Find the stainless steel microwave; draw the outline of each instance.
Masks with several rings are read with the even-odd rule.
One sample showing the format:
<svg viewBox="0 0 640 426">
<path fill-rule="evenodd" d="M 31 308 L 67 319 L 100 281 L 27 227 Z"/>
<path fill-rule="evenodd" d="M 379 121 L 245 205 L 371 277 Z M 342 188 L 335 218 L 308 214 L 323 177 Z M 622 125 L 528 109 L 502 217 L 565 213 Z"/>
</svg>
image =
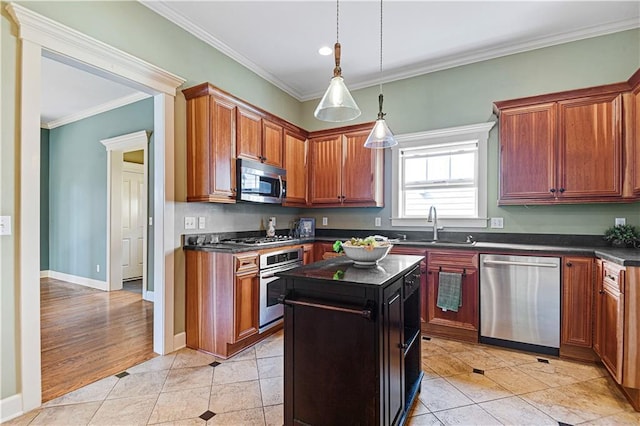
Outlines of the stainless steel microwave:
<svg viewBox="0 0 640 426">
<path fill-rule="evenodd" d="M 237 174 L 237 200 L 263 203 L 282 204 L 286 196 L 286 172 L 284 169 L 245 159 L 238 159 L 236 168 Z"/>
</svg>

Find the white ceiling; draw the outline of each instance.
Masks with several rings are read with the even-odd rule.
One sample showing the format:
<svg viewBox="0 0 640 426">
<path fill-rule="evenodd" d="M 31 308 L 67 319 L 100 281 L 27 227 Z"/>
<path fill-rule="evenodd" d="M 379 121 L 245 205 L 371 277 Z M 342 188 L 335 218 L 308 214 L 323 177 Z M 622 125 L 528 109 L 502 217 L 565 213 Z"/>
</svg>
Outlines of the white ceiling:
<svg viewBox="0 0 640 426">
<path fill-rule="evenodd" d="M 414 1 L 384 0 L 384 70 L 382 81 L 386 82 L 492 58 L 624 30 L 640 27 L 640 1 Z M 301 101 L 320 97 L 328 85 L 333 69 L 333 56 L 320 56 L 317 51 L 322 46 L 333 46 L 336 40 L 336 3 L 332 0 L 308 1 L 140 1 L 146 6 L 218 49 Z M 379 84 L 380 2 L 368 0 L 341 0 L 340 5 L 340 42 L 342 46 L 342 68 L 345 81 L 351 90 Z M 63 119 L 91 106 L 108 104 L 109 93 L 115 98 L 131 97 L 133 93 L 112 88 L 102 90 L 100 82 L 85 82 L 72 72 L 48 69 L 53 62 L 43 64 L 43 73 L 49 76 L 43 83 L 43 121 L 49 122 Z"/>
</svg>

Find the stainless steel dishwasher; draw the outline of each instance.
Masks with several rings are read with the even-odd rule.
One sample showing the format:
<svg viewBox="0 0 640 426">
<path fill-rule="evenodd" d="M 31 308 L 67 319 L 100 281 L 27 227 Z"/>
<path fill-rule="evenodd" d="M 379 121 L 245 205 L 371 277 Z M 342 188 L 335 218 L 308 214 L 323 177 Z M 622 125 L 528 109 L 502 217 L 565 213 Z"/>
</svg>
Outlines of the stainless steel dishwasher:
<svg viewBox="0 0 640 426">
<path fill-rule="evenodd" d="M 480 254 L 480 342 L 558 356 L 560 339 L 560 257 L 515 256 L 487 254 Z"/>
</svg>

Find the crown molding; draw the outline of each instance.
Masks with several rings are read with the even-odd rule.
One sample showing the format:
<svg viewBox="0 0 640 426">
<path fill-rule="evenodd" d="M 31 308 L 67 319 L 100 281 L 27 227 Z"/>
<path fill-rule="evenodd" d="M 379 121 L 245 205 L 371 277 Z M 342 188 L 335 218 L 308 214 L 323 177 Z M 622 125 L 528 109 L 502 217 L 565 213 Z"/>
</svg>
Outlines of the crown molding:
<svg viewBox="0 0 640 426">
<path fill-rule="evenodd" d="M 115 109 L 151 97 L 149 94 L 139 92 L 117 99 L 113 100 L 95 107 L 89 108 L 80 112 L 76 113 L 47 122 L 41 122 L 41 128 L 48 129 L 53 129 L 68 124 Z"/>
<path fill-rule="evenodd" d="M 66 26 L 15 3 L 9 3 L 6 8 L 9 14 L 18 25 L 19 29 L 19 38 L 30 41 L 43 46 L 48 50 L 68 57 L 72 57 L 99 69 L 107 71 L 138 83 L 157 92 L 175 96 L 177 87 L 181 86 L 186 80 L 127 53 Z"/>
<path fill-rule="evenodd" d="M 123 151 L 129 149 L 140 149 L 148 144 L 151 132 L 144 130 L 143 130 L 102 140 L 100 142 L 104 145 L 107 151 Z"/>
</svg>

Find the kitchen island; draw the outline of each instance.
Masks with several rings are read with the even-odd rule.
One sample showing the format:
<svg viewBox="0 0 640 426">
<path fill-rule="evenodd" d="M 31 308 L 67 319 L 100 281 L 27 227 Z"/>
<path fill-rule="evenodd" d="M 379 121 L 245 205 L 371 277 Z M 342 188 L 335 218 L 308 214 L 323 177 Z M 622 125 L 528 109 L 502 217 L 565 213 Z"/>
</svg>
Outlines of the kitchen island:
<svg viewBox="0 0 640 426">
<path fill-rule="evenodd" d="M 333 424 L 398 425 L 403 423 L 419 391 L 422 378 L 420 342 L 420 269 L 421 256 L 389 255 L 372 268 L 358 268 L 347 257 L 339 257 L 278 273 L 283 285 L 279 299 L 285 306 L 284 320 L 285 362 L 284 417 L 286 425 L 301 424 Z"/>
</svg>

